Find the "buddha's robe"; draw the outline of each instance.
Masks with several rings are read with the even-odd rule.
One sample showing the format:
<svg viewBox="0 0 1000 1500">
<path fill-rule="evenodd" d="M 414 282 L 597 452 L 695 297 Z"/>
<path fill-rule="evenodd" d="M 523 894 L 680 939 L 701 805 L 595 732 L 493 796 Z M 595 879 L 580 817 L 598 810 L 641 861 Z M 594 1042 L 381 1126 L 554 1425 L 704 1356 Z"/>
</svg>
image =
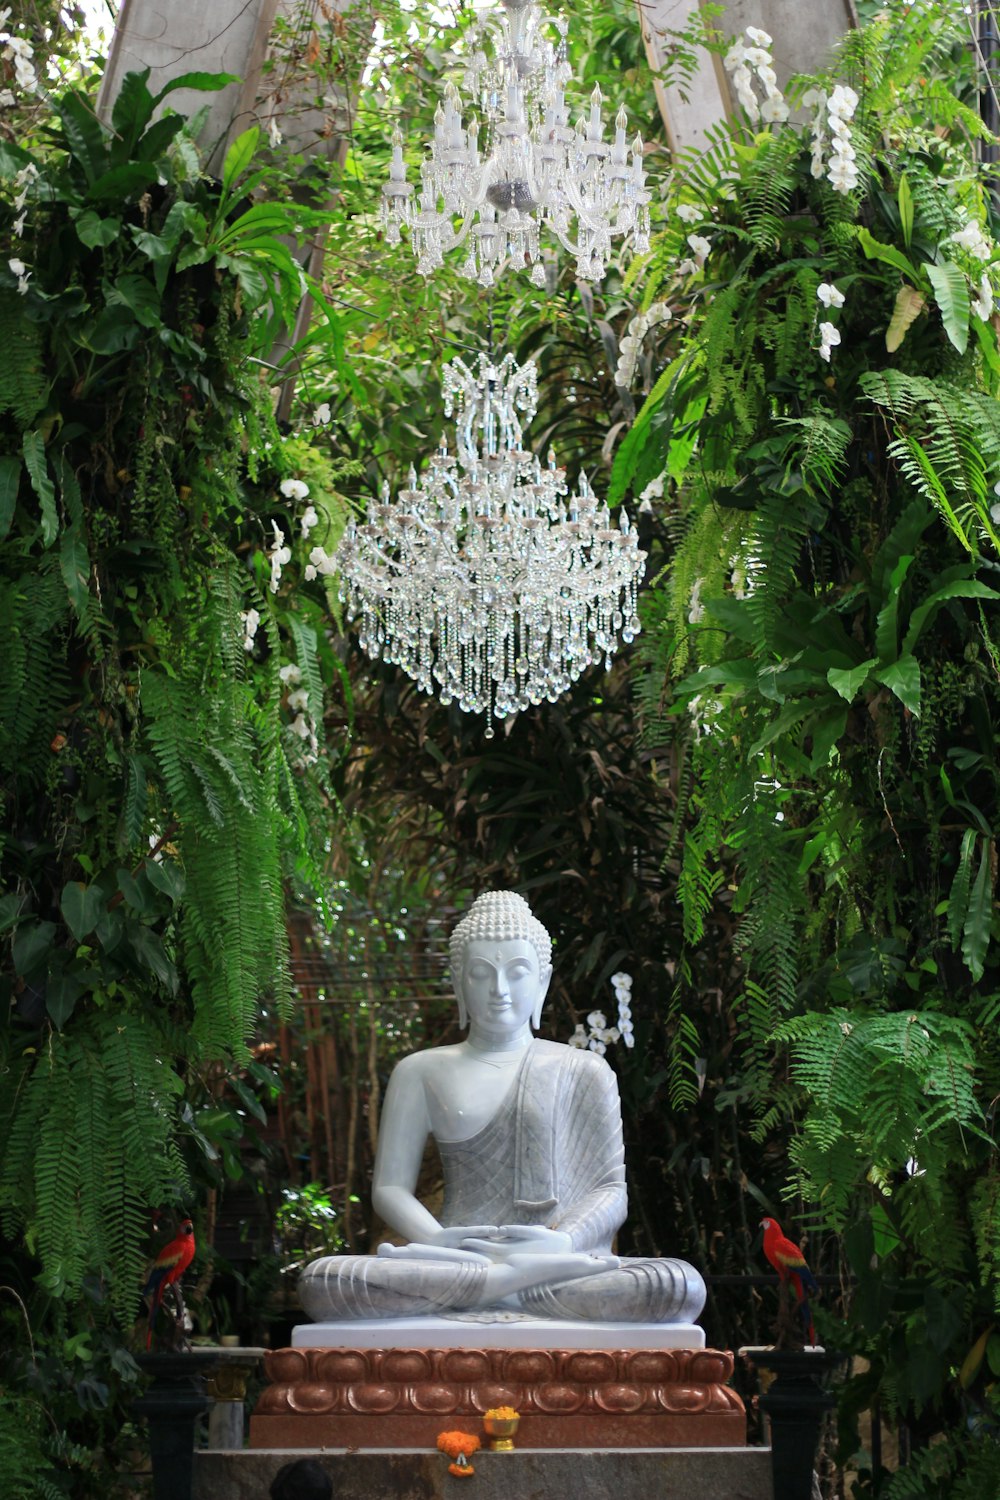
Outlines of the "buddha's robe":
<svg viewBox="0 0 1000 1500">
<path fill-rule="evenodd" d="M 493 1119 L 472 1138 L 459 1142 L 437 1142 L 446 1186 L 440 1220 L 444 1227 L 479 1224 L 540 1225 L 569 1234 L 574 1251 L 606 1254 L 627 1212 L 623 1141 L 617 1083 L 611 1067 L 592 1053 L 536 1039 L 528 1049 L 511 1088 Z M 473 1261 L 453 1262 L 370 1256 L 320 1258 L 305 1269 L 299 1286 L 302 1303 L 313 1320 L 364 1319 L 445 1313 L 482 1307 L 487 1265 Z M 582 1320 L 687 1323 L 697 1318 L 706 1293 L 700 1274 L 680 1259 L 622 1259 L 618 1268 L 570 1281 L 529 1287 L 504 1304 L 539 1317 Z M 544 1256 L 539 1256 L 539 1278 L 544 1277 Z"/>
</svg>

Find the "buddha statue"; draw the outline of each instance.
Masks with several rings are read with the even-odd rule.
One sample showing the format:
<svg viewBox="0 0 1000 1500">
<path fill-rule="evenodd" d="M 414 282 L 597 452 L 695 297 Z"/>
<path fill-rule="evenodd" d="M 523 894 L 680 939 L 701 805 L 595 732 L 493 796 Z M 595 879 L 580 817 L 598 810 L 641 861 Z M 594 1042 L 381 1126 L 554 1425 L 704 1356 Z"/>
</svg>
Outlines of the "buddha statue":
<svg viewBox="0 0 1000 1500">
<path fill-rule="evenodd" d="M 314 1321 L 404 1319 L 430 1315 L 474 1319 L 490 1308 L 502 1316 L 607 1323 L 690 1325 L 704 1305 L 705 1289 L 700 1273 L 681 1259 L 625 1259 L 612 1254 L 612 1239 L 628 1213 L 617 1077 L 597 1054 L 535 1037 L 552 972 L 550 937 L 521 896 L 507 891 L 481 894 L 452 933 L 450 958 L 464 1041 L 411 1054 L 396 1066 L 385 1094 L 373 1181 L 373 1207 L 406 1244 L 380 1246 L 376 1254 L 323 1257 L 307 1266 L 300 1281 L 300 1300 Z M 427 1137 L 437 1143 L 444 1177 L 444 1200 L 438 1219 L 414 1196 Z"/>
</svg>

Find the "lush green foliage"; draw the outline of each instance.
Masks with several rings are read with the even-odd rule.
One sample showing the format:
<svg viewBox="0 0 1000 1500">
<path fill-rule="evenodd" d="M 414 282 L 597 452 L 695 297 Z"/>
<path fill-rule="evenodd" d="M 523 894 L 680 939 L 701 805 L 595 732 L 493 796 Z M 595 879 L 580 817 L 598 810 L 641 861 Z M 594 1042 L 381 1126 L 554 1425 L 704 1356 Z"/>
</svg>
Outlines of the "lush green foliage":
<svg viewBox="0 0 1000 1500">
<path fill-rule="evenodd" d="M 697 943 L 718 889 L 733 880 L 742 988 L 734 1000 L 746 1095 L 761 1140 L 796 1118 L 790 1156 L 815 1225 L 839 1230 L 858 1286 L 849 1329 L 826 1334 L 867 1354 L 883 1399 L 929 1436 L 961 1403 L 957 1366 L 998 1307 L 997 1181 L 992 1112 L 1000 1066 L 995 1033 L 1000 993 L 994 907 L 998 773 L 995 728 L 1000 707 L 1000 568 L 996 497 L 1000 492 L 1000 365 L 991 290 L 991 208 L 974 159 L 979 121 L 945 83 L 965 22 L 894 10 L 845 42 L 834 76 L 861 96 L 850 130 L 861 184 L 846 194 L 810 170 L 809 134 L 791 125 L 716 137 L 711 153 L 678 169 L 667 223 L 642 272 L 644 303 L 667 296 L 676 310 L 662 374 L 616 457 L 611 492 L 660 492 L 674 555 L 648 601 L 641 692 L 652 742 L 686 740 L 695 782 L 679 887 L 688 943 Z M 679 266 L 693 229 L 703 264 Z"/>
<path fill-rule="evenodd" d="M 232 142 L 218 183 L 203 174 L 193 125 L 158 105 L 141 75 L 128 77 L 106 129 L 82 90 L 58 98 L 32 149 L 0 141 L 4 187 L 0 325 L 8 354 L 0 374 L 0 610 L 7 647 L 0 672 L 4 1014 L 0 1030 L 0 1214 L 13 1250 L 7 1266 L 44 1338 L 53 1308 L 85 1296 L 99 1323 L 131 1324 L 149 1246 L 150 1210 L 191 1207 L 201 1185 L 240 1175 L 242 1116 L 268 1078 L 248 1052 L 261 1006 L 289 998 L 284 882 L 292 871 L 314 872 L 323 852 L 322 698 L 325 684 L 341 681 L 323 628 L 328 606 L 323 580 L 307 587 L 291 528 L 331 546 L 343 511 L 330 458 L 276 429 L 265 362 L 282 327 L 293 323 L 305 283 L 288 245 L 314 220 L 306 208 L 268 203 L 256 128 Z M 309 334 L 339 359 L 333 314 Z M 215 89 L 217 78 L 190 74 L 168 88 Z M 42 1392 L 57 1411 L 57 1381 Z M 218 1098 L 228 1071 L 231 1104 Z"/>
</svg>

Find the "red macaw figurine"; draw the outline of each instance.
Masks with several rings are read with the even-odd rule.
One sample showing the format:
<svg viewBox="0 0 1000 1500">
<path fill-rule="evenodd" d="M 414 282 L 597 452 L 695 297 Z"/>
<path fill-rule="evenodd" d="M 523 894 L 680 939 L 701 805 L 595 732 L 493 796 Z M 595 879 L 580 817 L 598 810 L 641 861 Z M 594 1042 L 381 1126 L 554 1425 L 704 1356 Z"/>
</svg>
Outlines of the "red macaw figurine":
<svg viewBox="0 0 1000 1500">
<path fill-rule="evenodd" d="M 159 1253 L 154 1262 L 141 1295 L 150 1299 L 147 1339 L 147 1349 L 150 1348 L 155 1320 L 166 1288 L 179 1280 L 193 1260 L 196 1248 L 192 1220 L 184 1219 L 177 1234 Z"/>
<path fill-rule="evenodd" d="M 817 1283 L 799 1247 L 785 1236 L 776 1220 L 765 1217 L 760 1223 L 764 1231 L 763 1250 L 768 1261 L 777 1272 L 782 1283 L 790 1282 L 794 1291 L 805 1330 L 810 1344 L 815 1345 L 816 1341 L 812 1316 L 806 1293 L 814 1293 L 818 1291 Z"/>
</svg>

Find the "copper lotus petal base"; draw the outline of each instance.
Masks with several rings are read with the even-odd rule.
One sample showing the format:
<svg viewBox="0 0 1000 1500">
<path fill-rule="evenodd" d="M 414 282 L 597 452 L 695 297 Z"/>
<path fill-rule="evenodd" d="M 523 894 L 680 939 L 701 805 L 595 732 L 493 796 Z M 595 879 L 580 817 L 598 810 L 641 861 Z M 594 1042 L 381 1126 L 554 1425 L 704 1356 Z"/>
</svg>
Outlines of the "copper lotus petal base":
<svg viewBox="0 0 1000 1500">
<path fill-rule="evenodd" d="M 265 1371 L 271 1383 L 259 1400 L 250 1424 L 251 1448 L 432 1448 L 441 1429 L 453 1425 L 481 1434 L 483 1413 L 491 1407 L 512 1406 L 520 1413 L 517 1448 L 731 1447 L 746 1444 L 746 1420 L 742 1399 L 727 1386 L 735 1361 L 731 1351 L 686 1350 L 316 1349 L 281 1349 L 265 1355 Z"/>
</svg>

